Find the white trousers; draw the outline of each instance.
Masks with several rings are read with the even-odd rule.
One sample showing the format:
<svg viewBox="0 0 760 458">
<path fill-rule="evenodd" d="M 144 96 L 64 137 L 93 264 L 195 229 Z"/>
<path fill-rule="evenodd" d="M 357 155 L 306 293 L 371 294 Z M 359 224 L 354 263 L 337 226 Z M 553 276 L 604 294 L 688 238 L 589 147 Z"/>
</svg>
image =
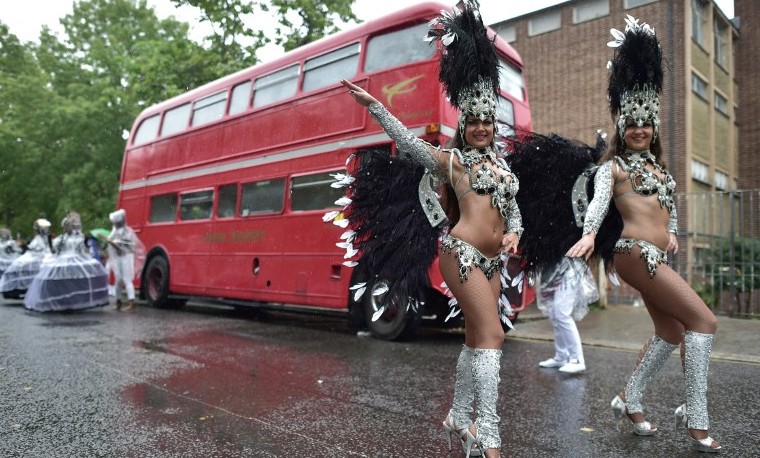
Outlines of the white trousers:
<svg viewBox="0 0 760 458">
<path fill-rule="evenodd" d="M 126 290 L 128 300 L 135 300 L 135 291 L 133 282 L 134 278 L 134 253 L 127 253 L 119 256 L 113 256 L 109 258 L 111 268 L 113 271 L 115 279 L 115 296 L 117 300 L 121 300 L 123 286 Z"/>
<path fill-rule="evenodd" d="M 548 315 L 553 327 L 555 340 L 555 353 L 554 360 L 561 361 L 577 360 L 581 363 L 585 363 L 580 336 L 573 315 L 573 311 L 577 293 L 575 288 L 566 283 L 555 291 L 554 305 L 550 309 Z"/>
</svg>

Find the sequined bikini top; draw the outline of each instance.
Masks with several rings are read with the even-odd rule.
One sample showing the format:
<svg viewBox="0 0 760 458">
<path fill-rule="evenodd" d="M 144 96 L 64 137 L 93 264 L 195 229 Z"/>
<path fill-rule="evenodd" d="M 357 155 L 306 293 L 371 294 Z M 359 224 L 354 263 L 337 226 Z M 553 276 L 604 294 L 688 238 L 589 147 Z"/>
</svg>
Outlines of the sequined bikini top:
<svg viewBox="0 0 760 458">
<path fill-rule="evenodd" d="M 656 162 L 654 155 L 649 151 L 637 151 L 627 150 L 625 156 L 621 157 L 625 169 L 628 174 L 628 179 L 632 186 L 633 191 L 643 196 L 650 196 L 657 194 L 660 207 L 667 210 L 672 214 L 675 210 L 675 203 L 673 198 L 676 182 L 665 168 Z M 646 167 L 647 163 L 651 164 L 656 170 L 662 174 L 662 177 Z"/>
<path fill-rule="evenodd" d="M 456 197 L 460 198 L 469 192 L 473 191 L 479 195 L 491 195 L 493 207 L 498 209 L 502 217 L 509 218 L 510 202 L 516 194 L 519 188 L 519 182 L 517 178 L 511 171 L 503 159 L 499 159 L 489 147 L 483 150 L 479 150 L 468 146 L 461 150 L 456 149 L 452 150 L 457 156 L 469 176 L 470 187 Z M 504 171 L 504 174 L 499 174 L 487 166 L 489 161 L 498 169 Z M 464 174 L 455 183 L 449 178 L 455 191 Z M 450 175 L 452 170 L 450 164 Z"/>
</svg>

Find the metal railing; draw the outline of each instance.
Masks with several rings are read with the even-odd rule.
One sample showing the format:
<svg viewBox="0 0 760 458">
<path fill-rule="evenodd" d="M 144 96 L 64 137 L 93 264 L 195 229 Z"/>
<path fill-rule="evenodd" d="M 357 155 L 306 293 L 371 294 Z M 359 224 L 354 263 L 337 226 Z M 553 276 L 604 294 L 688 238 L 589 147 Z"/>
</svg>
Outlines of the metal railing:
<svg viewBox="0 0 760 458">
<path fill-rule="evenodd" d="M 715 313 L 730 316 L 760 318 L 760 190 L 740 190 L 691 193 L 677 193 L 676 198 L 679 215 L 679 253 L 671 257 L 671 266 L 685 279 Z M 608 302 L 613 303 L 638 305 L 642 302 L 639 294 L 632 288 L 624 284 L 619 287 L 611 286 L 608 292 Z"/>
</svg>

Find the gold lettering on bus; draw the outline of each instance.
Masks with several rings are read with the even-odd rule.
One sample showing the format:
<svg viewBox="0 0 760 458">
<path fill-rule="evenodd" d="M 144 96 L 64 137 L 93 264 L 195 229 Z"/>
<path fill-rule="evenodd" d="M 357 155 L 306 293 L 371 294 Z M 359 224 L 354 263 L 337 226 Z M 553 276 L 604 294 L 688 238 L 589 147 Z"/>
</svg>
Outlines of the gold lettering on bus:
<svg viewBox="0 0 760 458">
<path fill-rule="evenodd" d="M 399 113 L 397 116 L 398 119 L 402 121 L 410 121 L 415 120 L 421 118 L 430 118 L 433 114 L 433 109 L 427 109 L 425 110 Z"/>
<path fill-rule="evenodd" d="M 207 243 L 228 243 L 251 242 L 256 242 L 261 240 L 265 234 L 265 230 L 254 230 L 250 231 L 240 231 L 228 233 L 224 232 L 207 232 L 204 237 Z"/>
<path fill-rule="evenodd" d="M 417 89 L 417 85 L 412 83 L 424 77 L 426 74 L 422 74 L 409 79 L 394 83 L 388 84 L 382 87 L 382 91 L 386 96 L 387 105 L 393 108 L 392 100 L 396 95 L 410 93 Z"/>
</svg>

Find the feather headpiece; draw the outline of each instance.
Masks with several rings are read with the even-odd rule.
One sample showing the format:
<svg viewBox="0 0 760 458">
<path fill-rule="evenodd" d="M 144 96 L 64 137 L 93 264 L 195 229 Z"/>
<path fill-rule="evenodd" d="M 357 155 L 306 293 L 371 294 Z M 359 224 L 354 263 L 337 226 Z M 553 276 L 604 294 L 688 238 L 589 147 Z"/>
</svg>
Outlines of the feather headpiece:
<svg viewBox="0 0 760 458">
<path fill-rule="evenodd" d="M 657 137 L 659 126 L 659 96 L 662 91 L 663 78 L 662 51 L 653 28 L 646 23 L 639 24 L 638 20 L 628 14 L 624 33 L 616 29 L 610 29 L 614 39 L 607 44 L 615 49 L 612 61 L 607 64 L 610 71 L 608 90 L 611 114 L 617 121 L 618 131 L 622 140 L 624 136 L 626 119 L 631 118 L 641 127 L 645 121 L 651 120 L 654 130 L 653 141 Z"/>
<path fill-rule="evenodd" d="M 426 41 L 440 40 L 443 46 L 440 61 L 439 78 L 451 103 L 460 109 L 459 128 L 463 130 L 464 122 L 468 116 L 483 120 L 496 118 L 496 103 L 499 90 L 499 61 L 495 50 L 494 39 L 489 38 L 478 9 L 479 5 L 477 0 L 463 0 L 462 10 L 455 8 L 451 12 L 443 11 L 441 16 L 431 21 Z"/>
</svg>

